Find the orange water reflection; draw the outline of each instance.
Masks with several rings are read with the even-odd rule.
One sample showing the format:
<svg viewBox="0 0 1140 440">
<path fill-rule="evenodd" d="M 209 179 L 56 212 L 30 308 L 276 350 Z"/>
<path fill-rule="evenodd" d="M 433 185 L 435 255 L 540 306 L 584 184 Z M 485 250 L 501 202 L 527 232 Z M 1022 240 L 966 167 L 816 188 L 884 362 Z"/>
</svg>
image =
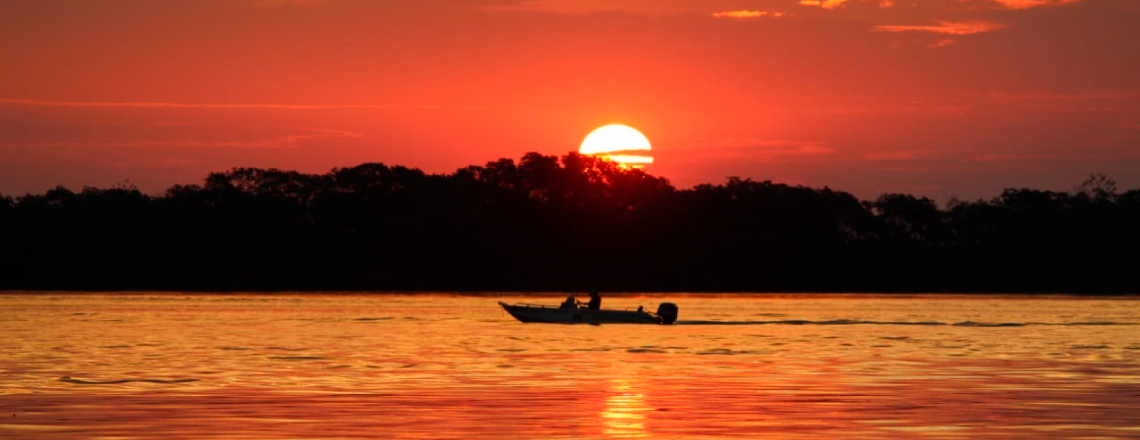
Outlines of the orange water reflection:
<svg viewBox="0 0 1140 440">
<path fill-rule="evenodd" d="M 881 438 L 966 439 L 1134 438 L 1140 430 L 1140 331 L 1140 311 L 1131 300 L 1078 301 L 942 300 L 851 299 L 685 298 L 682 303 L 682 324 L 671 326 L 592 326 L 526 325 L 514 321 L 484 297 L 398 297 L 127 295 L 0 297 L 0 438 L 6 440 L 115 438 L 180 440 L 289 439 L 479 439 L 734 438 L 767 439 Z M 839 322 L 843 320 L 1040 323 L 989 328 L 946 325 L 739 324 L 775 320 Z M 653 298 L 606 298 L 614 308 L 652 306 Z M 705 325 L 684 325 L 685 320 L 705 320 Z M 736 324 L 706 325 L 717 320 Z"/>
<path fill-rule="evenodd" d="M 645 389 L 644 384 L 625 378 L 613 378 L 608 381 L 609 385 L 603 408 L 598 414 L 603 428 L 602 432 L 607 436 L 618 438 L 643 438 L 650 437 L 645 425 L 648 411 L 654 410 L 645 403 L 645 396 L 639 390 Z"/>
</svg>

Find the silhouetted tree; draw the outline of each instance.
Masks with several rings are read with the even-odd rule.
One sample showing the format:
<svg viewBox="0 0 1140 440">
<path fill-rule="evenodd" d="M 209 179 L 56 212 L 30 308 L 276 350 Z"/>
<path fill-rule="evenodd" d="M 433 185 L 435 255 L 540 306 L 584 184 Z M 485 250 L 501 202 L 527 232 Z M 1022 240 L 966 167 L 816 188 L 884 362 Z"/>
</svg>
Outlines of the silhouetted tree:
<svg viewBox="0 0 1140 440">
<path fill-rule="evenodd" d="M 1096 173 L 1090 175 L 1080 186 L 1080 192 L 1089 197 L 1095 199 L 1111 199 L 1115 197 L 1117 190 L 1116 181 L 1101 173 Z"/>
<path fill-rule="evenodd" d="M 768 291 L 1006 291 L 1135 292 L 1140 285 L 1131 273 L 1140 260 L 1140 189 L 1119 193 L 1113 180 L 1095 174 L 1072 193 L 1010 188 L 994 199 L 951 203 L 942 211 L 930 199 L 892 193 L 864 203 L 845 192 L 737 178 L 684 190 L 675 189 L 667 180 L 608 161 L 571 152 L 560 157 L 529 153 L 519 160 L 501 159 L 436 176 L 415 169 L 371 163 L 314 174 L 272 169 L 240 168 L 209 174 L 201 185 L 173 185 L 162 195 L 150 197 L 127 185 L 74 192 L 63 187 L 14 199 L 0 196 L 0 288 L 55 289 L 440 289 Z"/>
<path fill-rule="evenodd" d="M 924 197 L 920 198 L 904 194 L 883 194 L 876 201 L 867 203 L 873 213 L 890 226 L 891 230 L 884 232 L 888 236 L 900 236 L 904 240 L 928 244 L 941 244 L 945 239 L 943 228 L 944 222 L 942 215 L 933 200 Z"/>
</svg>

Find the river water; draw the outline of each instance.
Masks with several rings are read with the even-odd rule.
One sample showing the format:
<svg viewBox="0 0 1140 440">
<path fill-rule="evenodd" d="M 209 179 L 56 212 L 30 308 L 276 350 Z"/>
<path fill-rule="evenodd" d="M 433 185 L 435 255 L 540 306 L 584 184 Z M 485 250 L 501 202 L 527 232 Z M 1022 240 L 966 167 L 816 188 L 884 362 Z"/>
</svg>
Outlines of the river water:
<svg viewBox="0 0 1140 440">
<path fill-rule="evenodd" d="M 565 296 L 339 295 L 208 295 L 163 293 L 26 295 L 0 292 L 0 439 L 609 439 L 885 439 L 1111 439 L 1140 438 L 1140 298 L 1003 297 L 999 296 L 671 295 L 606 296 L 604 308 L 655 308 L 663 300 L 681 306 L 676 326 L 519 324 L 497 306 L 496 301 L 558 304 Z"/>
</svg>

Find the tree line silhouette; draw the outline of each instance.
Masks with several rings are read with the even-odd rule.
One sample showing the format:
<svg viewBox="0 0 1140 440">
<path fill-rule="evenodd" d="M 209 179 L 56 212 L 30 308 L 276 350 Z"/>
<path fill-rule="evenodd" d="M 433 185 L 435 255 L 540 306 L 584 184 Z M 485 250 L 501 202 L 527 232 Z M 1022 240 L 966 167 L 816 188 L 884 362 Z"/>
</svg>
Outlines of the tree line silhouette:
<svg viewBox="0 0 1140 440">
<path fill-rule="evenodd" d="M 1140 291 L 1135 272 L 1140 263 L 1140 189 L 1119 193 L 1113 180 L 1096 174 L 1071 193 L 1012 188 L 989 200 L 953 201 L 941 210 L 931 199 L 887 193 L 872 201 L 861 201 L 846 192 L 740 179 L 678 191 L 665 179 L 575 152 L 560 157 L 529 153 L 516 162 L 507 158 L 441 175 L 376 162 L 316 175 L 272 169 L 240 168 L 208 175 L 203 185 L 176 185 L 155 197 L 128 186 L 74 192 L 62 187 L 18 198 L 0 197 L 0 288 L 102 290 L 363 290 L 846 291 L 898 292 L 902 291 L 1131 293 Z"/>
</svg>

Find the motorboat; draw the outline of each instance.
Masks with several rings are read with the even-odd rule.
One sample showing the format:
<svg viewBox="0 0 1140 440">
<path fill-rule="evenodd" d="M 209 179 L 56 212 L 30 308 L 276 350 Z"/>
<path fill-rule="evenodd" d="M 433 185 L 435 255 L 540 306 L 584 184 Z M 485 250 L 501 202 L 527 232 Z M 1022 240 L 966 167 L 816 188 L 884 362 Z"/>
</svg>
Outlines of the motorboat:
<svg viewBox="0 0 1140 440">
<path fill-rule="evenodd" d="M 510 304 L 500 301 L 499 304 L 513 317 L 524 323 L 586 323 L 591 324 L 614 323 L 643 324 L 672 324 L 677 320 L 678 308 L 675 304 L 666 302 L 659 305 L 656 313 L 646 311 L 639 307 L 637 310 L 623 310 L 591 309 L 580 307 L 569 307 L 551 306 L 536 304 Z"/>
</svg>

